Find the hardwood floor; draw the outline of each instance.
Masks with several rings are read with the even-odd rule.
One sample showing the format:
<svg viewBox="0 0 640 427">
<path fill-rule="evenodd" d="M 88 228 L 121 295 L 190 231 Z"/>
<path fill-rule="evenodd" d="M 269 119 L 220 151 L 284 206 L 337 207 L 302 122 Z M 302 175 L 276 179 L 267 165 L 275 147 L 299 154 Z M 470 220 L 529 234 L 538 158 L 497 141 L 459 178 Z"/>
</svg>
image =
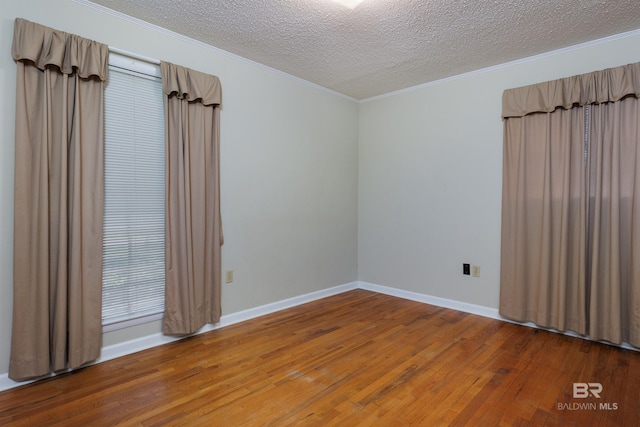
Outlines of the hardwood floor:
<svg viewBox="0 0 640 427">
<path fill-rule="evenodd" d="M 290 425 L 391 426 L 413 425 L 436 426 L 462 425 L 481 426 L 635 426 L 640 418 L 640 353 L 362 290 L 355 290 L 83 369 L 76 372 L 0 393 L 0 425 L 33 426 L 172 426 L 286 426 Z M 573 383 L 602 383 L 601 397 L 573 398 Z"/>
</svg>

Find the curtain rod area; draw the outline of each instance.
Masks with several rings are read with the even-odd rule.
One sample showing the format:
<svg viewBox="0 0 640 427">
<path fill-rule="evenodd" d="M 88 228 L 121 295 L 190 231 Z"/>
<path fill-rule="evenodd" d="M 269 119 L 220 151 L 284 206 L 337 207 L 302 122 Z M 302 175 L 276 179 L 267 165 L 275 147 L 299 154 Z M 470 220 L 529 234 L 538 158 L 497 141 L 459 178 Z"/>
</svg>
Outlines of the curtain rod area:
<svg viewBox="0 0 640 427">
<path fill-rule="evenodd" d="M 157 59 L 144 56 L 131 52 L 121 49 L 115 47 L 109 46 L 109 51 L 114 53 L 132 58 L 138 60 L 143 61 L 154 64 L 159 65 L 161 61 Z"/>
</svg>

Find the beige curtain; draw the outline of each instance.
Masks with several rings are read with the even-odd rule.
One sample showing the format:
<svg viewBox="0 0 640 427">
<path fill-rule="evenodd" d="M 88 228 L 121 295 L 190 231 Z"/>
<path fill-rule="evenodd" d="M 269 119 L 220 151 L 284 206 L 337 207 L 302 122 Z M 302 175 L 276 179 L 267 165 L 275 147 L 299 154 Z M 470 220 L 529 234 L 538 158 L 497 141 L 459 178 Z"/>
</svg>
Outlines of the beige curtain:
<svg viewBox="0 0 640 427">
<path fill-rule="evenodd" d="M 543 326 L 573 331 L 616 343 L 625 341 L 640 347 L 640 276 L 638 264 L 632 261 L 640 252 L 640 208 L 640 193 L 638 161 L 638 125 L 637 97 L 640 93 L 640 63 L 505 91 L 503 96 L 504 146 L 500 310 L 503 316 L 521 321 L 531 321 Z"/>
<path fill-rule="evenodd" d="M 16 121 L 15 138 L 14 297 L 11 354 L 9 373 L 10 379 L 19 380 L 45 375 L 53 371 L 77 367 L 99 357 L 102 337 L 101 322 L 102 230 L 103 206 L 103 83 L 107 76 L 108 64 L 108 46 L 20 19 L 15 20 L 12 52 L 17 68 Z"/>
<path fill-rule="evenodd" d="M 585 260 L 586 222 L 584 169 L 583 110 L 579 108 L 568 110 L 559 109 L 552 113 L 533 114 L 517 119 L 510 119 L 505 122 L 503 169 L 503 193 L 500 313 L 506 317 L 563 330 L 572 330 L 582 334 L 586 333 L 585 292 Z"/>
<path fill-rule="evenodd" d="M 193 333 L 206 324 L 219 322 L 221 312 L 221 254 L 222 236 L 220 212 L 219 177 L 219 111 L 221 96 L 221 88 L 218 78 L 162 61 L 161 70 L 165 97 L 166 135 L 167 140 L 166 163 L 167 218 L 166 223 L 166 284 L 163 328 L 164 334 L 177 335 Z"/>
<path fill-rule="evenodd" d="M 589 311 L 589 335 L 594 339 L 616 343 L 627 342 L 640 348 L 640 104 L 636 97 L 628 97 L 616 102 L 591 106 L 590 121 L 590 153 L 589 214 L 591 235 L 588 250 L 592 262 L 588 275 L 588 288 L 590 292 Z"/>
</svg>

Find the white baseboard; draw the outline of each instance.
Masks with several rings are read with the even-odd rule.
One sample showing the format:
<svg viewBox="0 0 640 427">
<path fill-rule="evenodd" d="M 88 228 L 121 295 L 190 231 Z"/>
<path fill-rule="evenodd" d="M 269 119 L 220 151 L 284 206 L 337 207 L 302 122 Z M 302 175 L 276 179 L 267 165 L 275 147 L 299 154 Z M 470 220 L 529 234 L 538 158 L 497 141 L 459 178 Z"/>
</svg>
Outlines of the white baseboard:
<svg viewBox="0 0 640 427">
<path fill-rule="evenodd" d="M 196 334 L 200 334 L 262 316 L 309 302 L 355 289 L 357 288 L 357 282 L 353 282 L 347 284 L 341 285 L 264 305 L 226 315 L 222 315 L 219 323 L 213 325 L 209 324 L 200 329 Z M 160 333 L 154 334 L 121 343 L 116 344 L 103 348 L 101 356 L 95 363 L 99 363 L 119 357 L 178 340 L 184 338 L 167 336 Z"/>
<path fill-rule="evenodd" d="M 203 333 L 244 321 L 316 300 L 358 288 L 358 281 L 349 283 L 294 297 L 242 311 L 221 316 L 220 322 L 214 325 L 207 325 L 195 334 Z M 161 332 L 143 337 L 112 345 L 104 347 L 101 353 L 101 357 L 90 364 L 99 363 L 181 339 L 181 337 L 164 336 Z M 0 374 L 0 392 L 6 390 L 28 384 L 34 381 L 16 382 L 10 379 L 7 373 Z"/>
<path fill-rule="evenodd" d="M 204 326 L 197 334 L 206 332 L 248 320 L 330 296 L 356 289 L 361 289 L 437 306 L 447 308 L 478 315 L 520 325 L 531 327 L 589 340 L 589 338 L 570 332 L 562 332 L 540 327 L 530 322 L 525 323 L 517 322 L 500 316 L 497 309 L 459 301 L 429 295 L 361 281 L 357 281 L 314 292 L 230 314 L 222 316 L 218 324 Z M 158 333 L 103 348 L 101 357 L 91 364 L 99 363 L 181 339 L 176 337 L 169 337 Z M 6 374 L 0 374 L 0 391 L 6 390 L 30 383 L 28 382 L 14 382 Z M 620 347 L 636 351 L 640 350 L 624 342 Z"/>
<path fill-rule="evenodd" d="M 500 316 L 497 309 L 459 301 L 399 289 L 365 282 L 358 282 L 358 288 L 410 300 L 469 313 L 480 315 L 486 317 L 502 320 L 507 320 Z"/>
<path fill-rule="evenodd" d="M 586 340 L 640 352 L 640 348 L 636 348 L 625 342 L 619 344 L 615 344 L 603 341 L 597 341 L 591 340 L 588 336 L 584 336 L 571 331 L 560 331 L 553 329 L 540 326 L 532 322 L 520 322 L 500 316 L 498 309 L 473 304 L 409 291 L 399 289 L 365 282 L 358 282 L 358 288 L 397 297 L 442 307 L 456 310 L 519 325 L 561 334 Z"/>
</svg>

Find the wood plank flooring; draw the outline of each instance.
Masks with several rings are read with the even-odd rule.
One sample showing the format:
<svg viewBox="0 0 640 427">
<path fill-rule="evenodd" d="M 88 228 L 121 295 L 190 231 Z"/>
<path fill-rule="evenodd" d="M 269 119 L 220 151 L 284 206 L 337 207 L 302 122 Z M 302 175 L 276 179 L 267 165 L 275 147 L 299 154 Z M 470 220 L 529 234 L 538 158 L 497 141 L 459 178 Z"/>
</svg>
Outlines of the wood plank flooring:
<svg viewBox="0 0 640 427">
<path fill-rule="evenodd" d="M 636 426 L 640 417 L 640 353 L 362 290 L 355 290 L 103 363 L 68 374 L 0 393 L 0 425 L 31 426 L 292 426 L 406 426 Z M 602 383 L 601 397 L 573 398 L 573 383 Z"/>
</svg>

